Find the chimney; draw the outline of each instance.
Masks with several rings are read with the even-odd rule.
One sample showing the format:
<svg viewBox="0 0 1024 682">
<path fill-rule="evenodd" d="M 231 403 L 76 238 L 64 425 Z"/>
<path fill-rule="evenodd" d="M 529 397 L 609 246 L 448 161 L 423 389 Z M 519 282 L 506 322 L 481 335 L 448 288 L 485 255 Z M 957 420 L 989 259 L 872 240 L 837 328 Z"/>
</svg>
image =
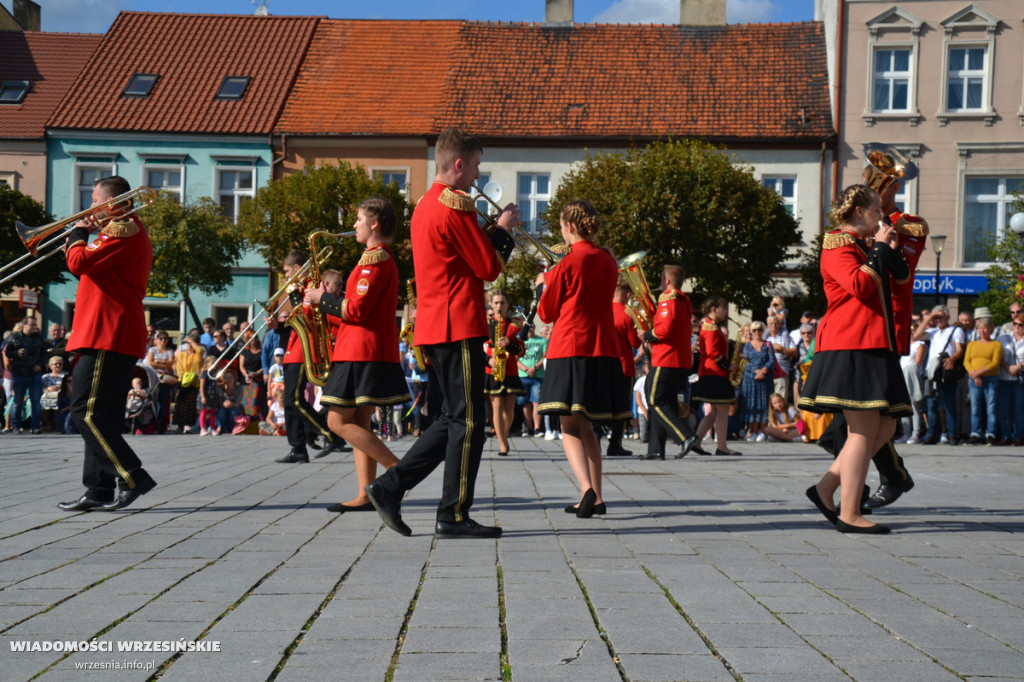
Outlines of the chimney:
<svg viewBox="0 0 1024 682">
<path fill-rule="evenodd" d="M 14 17 L 24 30 L 38 32 L 41 30 L 41 10 L 40 5 L 30 0 L 13 0 Z"/>
<path fill-rule="evenodd" d="M 680 25 L 705 26 L 726 25 L 726 0 L 680 0 Z"/>
<path fill-rule="evenodd" d="M 546 0 L 546 15 L 545 22 L 549 25 L 571 25 L 573 22 L 573 0 Z"/>
</svg>

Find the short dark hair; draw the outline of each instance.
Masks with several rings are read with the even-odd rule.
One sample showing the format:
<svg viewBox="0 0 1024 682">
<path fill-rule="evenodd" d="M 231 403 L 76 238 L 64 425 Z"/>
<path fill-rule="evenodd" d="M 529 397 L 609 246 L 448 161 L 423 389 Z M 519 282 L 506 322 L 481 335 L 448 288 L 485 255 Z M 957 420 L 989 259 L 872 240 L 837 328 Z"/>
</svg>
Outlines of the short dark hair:
<svg viewBox="0 0 1024 682">
<path fill-rule="evenodd" d="M 680 289 L 685 278 L 685 270 L 681 265 L 664 265 L 664 273 L 668 280 L 675 289 Z"/>
<path fill-rule="evenodd" d="M 440 171 L 447 171 L 452 168 L 456 159 L 463 157 L 473 152 L 482 152 L 483 148 L 478 138 L 453 127 L 441 131 L 435 144 L 435 164 Z"/>
<path fill-rule="evenodd" d="M 130 185 L 126 179 L 120 176 L 109 176 L 111 177 L 101 178 L 93 182 L 93 186 L 100 188 L 102 193 L 108 198 L 112 198 L 131 191 Z"/>
<path fill-rule="evenodd" d="M 394 238 L 397 222 L 396 214 L 391 203 L 382 198 L 377 197 L 373 197 L 363 201 L 359 206 L 367 215 L 370 220 L 378 223 L 380 236 L 389 242 Z"/>
<path fill-rule="evenodd" d="M 283 265 L 301 266 L 305 264 L 307 259 L 306 255 L 302 252 L 298 250 L 290 250 L 283 259 Z"/>
</svg>

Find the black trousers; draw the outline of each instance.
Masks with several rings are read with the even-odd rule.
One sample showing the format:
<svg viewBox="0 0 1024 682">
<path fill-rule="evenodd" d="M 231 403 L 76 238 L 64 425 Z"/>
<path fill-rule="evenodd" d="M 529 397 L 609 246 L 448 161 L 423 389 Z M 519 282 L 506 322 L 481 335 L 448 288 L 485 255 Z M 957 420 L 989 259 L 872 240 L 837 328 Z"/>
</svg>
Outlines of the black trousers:
<svg viewBox="0 0 1024 682">
<path fill-rule="evenodd" d="M 125 421 L 125 399 L 130 388 L 137 359 L 131 356 L 102 350 L 84 349 L 73 371 L 72 393 L 69 411 L 74 423 L 85 442 L 83 482 L 90 497 L 99 500 L 113 500 L 116 480 L 121 478 L 123 487 L 132 488 L 152 481 L 138 457 L 127 443 L 122 434 Z"/>
<path fill-rule="evenodd" d="M 646 382 L 647 399 L 650 418 L 648 449 L 648 454 L 665 455 L 666 440 L 670 437 L 680 445 L 694 433 L 680 415 L 678 395 L 685 392 L 689 369 L 654 367 Z"/>
<path fill-rule="evenodd" d="M 290 363 L 284 365 L 284 376 L 285 414 L 287 438 L 289 444 L 296 453 L 305 453 L 307 441 L 322 433 L 330 439 L 332 435 L 327 426 L 325 417 L 316 411 L 312 405 L 305 399 L 305 389 L 307 382 L 305 368 L 302 363 Z"/>
<path fill-rule="evenodd" d="M 878 471 L 880 479 L 880 485 L 893 485 L 902 484 L 911 477 L 905 467 L 903 459 L 897 452 L 891 439 L 879 449 L 872 458 L 873 463 Z M 842 411 L 834 414 L 833 419 L 817 443 L 836 458 L 848 438 L 848 423 Z"/>
<path fill-rule="evenodd" d="M 428 387 L 437 389 L 441 396 L 441 405 L 431 426 L 425 430 L 397 465 L 377 479 L 386 491 L 399 496 L 421 482 L 443 462 L 445 466 L 441 499 L 437 511 L 437 521 L 460 522 L 466 519 L 474 498 L 474 489 L 485 439 L 484 428 L 485 421 L 484 390 L 486 357 L 482 337 L 455 342 L 425 346 L 424 350 L 433 365 Z"/>
</svg>

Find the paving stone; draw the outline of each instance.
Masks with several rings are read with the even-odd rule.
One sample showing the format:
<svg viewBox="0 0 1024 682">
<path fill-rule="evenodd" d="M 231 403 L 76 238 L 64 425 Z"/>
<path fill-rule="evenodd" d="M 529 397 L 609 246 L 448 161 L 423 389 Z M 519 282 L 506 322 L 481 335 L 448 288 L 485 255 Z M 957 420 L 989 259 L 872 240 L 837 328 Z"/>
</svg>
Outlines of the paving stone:
<svg viewBox="0 0 1024 682">
<path fill-rule="evenodd" d="M 673 654 L 651 655 L 624 654 L 620 656 L 620 663 L 631 682 L 649 681 L 654 682 L 672 682 L 685 679 L 690 682 L 728 682 L 734 679 L 720 659 L 708 653 L 701 655 L 679 655 Z"/>
</svg>

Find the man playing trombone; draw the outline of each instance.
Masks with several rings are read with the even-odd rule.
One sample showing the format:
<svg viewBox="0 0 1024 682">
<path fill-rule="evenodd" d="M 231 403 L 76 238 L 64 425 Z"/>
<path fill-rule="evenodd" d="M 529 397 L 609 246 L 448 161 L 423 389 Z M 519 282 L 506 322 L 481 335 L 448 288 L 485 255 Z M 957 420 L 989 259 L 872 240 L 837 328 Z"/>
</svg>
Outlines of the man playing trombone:
<svg viewBox="0 0 1024 682">
<path fill-rule="evenodd" d="M 87 491 L 75 501 L 59 503 L 59 508 L 66 511 L 114 510 L 127 506 L 157 485 L 121 434 L 124 421 L 124 397 L 129 390 L 136 361 L 145 354 L 147 335 L 143 304 L 153 260 L 152 247 L 148 233 L 134 211 L 126 211 L 132 200 L 110 202 L 131 191 L 128 182 L 118 175 L 96 181 L 92 194 L 92 207 L 105 205 L 76 224 L 67 236 L 66 257 L 69 271 L 79 279 L 76 309 L 68 350 L 81 353 L 74 367 L 70 415 L 85 442 L 83 482 Z M 89 245 L 91 226 L 102 226 L 99 236 Z"/>
</svg>

